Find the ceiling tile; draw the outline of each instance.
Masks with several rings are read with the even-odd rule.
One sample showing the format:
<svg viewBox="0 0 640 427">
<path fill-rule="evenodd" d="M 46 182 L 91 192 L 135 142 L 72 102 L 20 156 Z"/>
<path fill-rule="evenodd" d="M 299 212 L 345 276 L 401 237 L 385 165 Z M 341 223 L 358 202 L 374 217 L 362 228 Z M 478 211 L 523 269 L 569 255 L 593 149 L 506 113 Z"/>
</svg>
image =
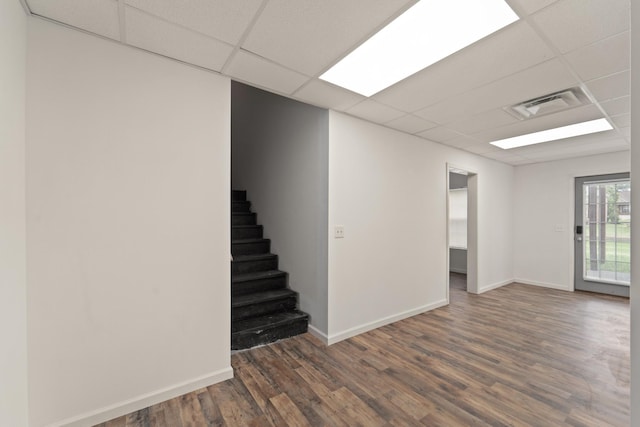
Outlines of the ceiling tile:
<svg viewBox="0 0 640 427">
<path fill-rule="evenodd" d="M 412 134 L 427 130 L 433 128 L 438 125 L 413 115 L 406 115 L 399 118 L 391 121 L 385 124 L 386 126 Z"/>
<path fill-rule="evenodd" d="M 320 107 L 343 111 L 364 100 L 364 96 L 355 93 L 322 81 L 314 79 L 294 93 L 294 97 L 300 100 Z"/>
<path fill-rule="evenodd" d="M 385 105 L 384 105 L 368 99 L 347 110 L 347 113 L 368 120 L 378 123 L 387 123 L 404 115 L 405 113 L 394 109 Z"/>
<path fill-rule="evenodd" d="M 565 0 L 559 1 L 535 14 L 532 19 L 561 52 L 565 53 L 629 29 L 630 12 L 629 7 L 629 0 Z"/>
<path fill-rule="evenodd" d="M 483 144 L 476 139 L 468 136 L 460 136 L 446 141 L 446 145 L 456 148 L 460 148 L 463 149 L 470 146 L 479 144 Z"/>
<path fill-rule="evenodd" d="M 543 8 L 548 6 L 558 0 L 505 0 L 512 5 L 513 10 L 521 9 L 527 14 L 531 14 Z"/>
<path fill-rule="evenodd" d="M 630 35 L 628 31 L 616 35 L 566 54 L 565 57 L 569 63 L 582 79 L 586 81 L 605 76 L 630 69 Z"/>
<path fill-rule="evenodd" d="M 615 130 L 569 138 L 561 140 L 553 141 L 507 150 L 515 154 L 530 158 L 558 154 L 574 150 L 585 153 L 590 149 L 606 150 L 609 147 L 614 146 L 618 148 L 619 142 L 624 140 Z"/>
<path fill-rule="evenodd" d="M 478 139 L 484 141 L 492 141 L 549 129 L 576 123 L 586 121 L 597 119 L 602 117 L 602 113 L 594 104 L 585 106 L 527 120 L 519 121 L 513 124 L 487 130 L 473 135 Z"/>
<path fill-rule="evenodd" d="M 126 38 L 128 44 L 186 62 L 219 72 L 233 50 L 230 46 L 201 34 L 190 31 L 147 14 L 135 8 L 126 7 Z"/>
<path fill-rule="evenodd" d="M 312 75 L 318 74 L 372 34 L 392 17 L 398 14 L 417 0 L 325 0 L 321 1 L 313 0 L 273 0 L 268 2 L 242 47 L 247 50 L 305 74 Z"/>
<path fill-rule="evenodd" d="M 29 0 L 28 4 L 32 13 L 52 19 L 72 26 L 116 40 L 120 40 L 118 5 L 117 1 L 113 0 Z"/>
<path fill-rule="evenodd" d="M 437 127 L 418 133 L 418 136 L 433 141 L 444 143 L 444 142 L 464 136 L 456 132 L 445 127 Z"/>
<path fill-rule="evenodd" d="M 483 154 L 483 156 L 489 158 L 500 161 L 505 163 L 512 164 L 512 162 L 517 161 L 527 160 L 527 159 L 514 153 L 510 150 L 500 150 Z"/>
<path fill-rule="evenodd" d="M 240 50 L 233 58 L 225 71 L 226 74 L 241 81 L 269 90 L 288 95 L 292 93 L 308 80 L 308 77 L 282 67 L 250 53 Z"/>
<path fill-rule="evenodd" d="M 477 132 L 518 122 L 519 120 L 501 109 L 495 109 L 453 122 L 447 125 L 450 128 L 462 133 L 469 134 L 477 133 Z"/>
<path fill-rule="evenodd" d="M 554 56 L 553 52 L 537 35 L 526 22 L 519 21 L 421 71 L 374 96 L 374 99 L 407 112 L 413 112 L 447 98 L 470 90 L 547 60 Z"/>
<path fill-rule="evenodd" d="M 599 154 L 617 151 L 627 151 L 629 147 L 627 143 L 621 138 L 603 141 L 593 141 L 587 142 L 578 137 L 566 140 L 563 144 L 557 144 L 550 147 L 541 147 L 536 151 L 530 151 L 523 154 L 523 156 L 534 161 L 539 162 L 555 160 L 566 158 L 579 157 Z"/>
<path fill-rule="evenodd" d="M 261 0 L 217 0 L 213 1 L 207 0 L 125 0 L 126 4 L 190 29 L 235 45 L 240 39 L 258 10 L 262 2 Z"/>
<path fill-rule="evenodd" d="M 630 127 L 631 125 L 631 118 L 630 114 L 622 114 L 624 115 L 614 116 L 616 117 L 611 117 L 611 119 L 615 124 L 617 127 L 622 128 Z"/>
<path fill-rule="evenodd" d="M 441 124 L 447 124 L 477 114 L 511 105 L 523 101 L 571 87 L 579 84 L 560 59 L 553 59 L 546 62 L 460 95 L 452 97 L 427 108 L 415 112 L 415 114 L 428 120 Z"/>
<path fill-rule="evenodd" d="M 464 148 L 464 150 L 475 154 L 484 155 L 496 152 L 502 151 L 502 149 L 489 144 L 490 143 L 481 143 Z"/>
<path fill-rule="evenodd" d="M 586 85 L 594 97 L 600 102 L 622 97 L 630 95 L 630 71 L 626 71 L 620 73 L 587 82 Z"/>
<path fill-rule="evenodd" d="M 626 127 L 624 128 L 620 128 L 619 130 L 621 135 L 625 137 L 626 138 L 630 138 L 631 134 L 631 127 Z"/>
<path fill-rule="evenodd" d="M 600 103 L 600 105 L 605 111 L 609 116 L 614 116 L 624 114 L 630 112 L 630 96 L 626 96 L 620 98 L 614 99 L 604 102 Z"/>
</svg>

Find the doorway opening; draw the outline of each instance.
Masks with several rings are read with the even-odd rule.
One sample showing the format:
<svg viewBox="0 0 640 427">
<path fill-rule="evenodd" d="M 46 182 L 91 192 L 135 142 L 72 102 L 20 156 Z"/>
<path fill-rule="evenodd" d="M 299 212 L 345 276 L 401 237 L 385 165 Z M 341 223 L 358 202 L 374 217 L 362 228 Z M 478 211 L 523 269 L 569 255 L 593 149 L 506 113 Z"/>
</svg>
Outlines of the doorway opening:
<svg viewBox="0 0 640 427">
<path fill-rule="evenodd" d="M 630 256 L 631 252 L 631 241 L 630 237 L 631 225 L 630 216 L 631 210 L 629 173 L 622 173 L 575 178 L 575 277 L 574 289 L 628 297 L 631 272 Z"/>
<path fill-rule="evenodd" d="M 477 272 L 477 185 L 478 179 L 477 174 L 451 165 L 447 165 L 447 269 L 448 273 L 447 288 L 447 300 L 449 301 L 450 289 L 462 290 L 472 293 L 478 293 Z"/>
</svg>

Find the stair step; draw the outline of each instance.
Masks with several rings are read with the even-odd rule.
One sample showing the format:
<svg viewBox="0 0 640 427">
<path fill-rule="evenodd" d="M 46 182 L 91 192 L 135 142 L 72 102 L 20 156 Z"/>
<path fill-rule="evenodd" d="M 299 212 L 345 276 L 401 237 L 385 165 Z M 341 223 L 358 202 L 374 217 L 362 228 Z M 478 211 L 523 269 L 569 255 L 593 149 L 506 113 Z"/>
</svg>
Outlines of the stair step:
<svg viewBox="0 0 640 427">
<path fill-rule="evenodd" d="M 252 317 L 256 317 L 278 312 L 295 310 L 297 302 L 297 293 L 289 289 L 280 289 L 244 295 L 232 297 L 232 321 L 236 321 Z"/>
<path fill-rule="evenodd" d="M 263 238 L 263 225 L 239 225 L 237 226 L 232 226 L 232 230 L 231 237 L 232 240 L 246 239 Z"/>
<path fill-rule="evenodd" d="M 270 239 L 244 239 L 232 241 L 232 254 L 234 257 L 238 255 L 265 254 L 270 252 Z"/>
<path fill-rule="evenodd" d="M 251 203 L 248 201 L 232 201 L 231 204 L 232 212 L 242 212 L 249 213 L 250 211 Z"/>
<path fill-rule="evenodd" d="M 232 276 L 232 297 L 260 292 L 287 288 L 287 273 L 279 270 L 268 270 L 270 271 L 252 272 L 250 273 L 236 274 Z"/>
<path fill-rule="evenodd" d="M 308 327 L 308 314 L 296 310 L 271 314 L 264 316 L 246 319 L 232 323 L 232 341 L 231 346 L 233 350 L 239 350 L 274 342 L 278 340 L 291 337 L 306 332 Z"/>
<path fill-rule="evenodd" d="M 232 275 L 246 273 L 263 271 L 274 270 L 278 270 L 278 256 L 273 254 L 266 254 L 234 256 L 231 267 Z"/>
<path fill-rule="evenodd" d="M 256 213 L 248 213 L 244 212 L 242 213 L 238 213 L 232 212 L 232 226 L 241 225 L 256 225 Z"/>
<path fill-rule="evenodd" d="M 231 196 L 231 200 L 234 201 L 245 201 L 247 200 L 246 195 L 246 191 L 244 190 L 232 190 Z"/>
</svg>

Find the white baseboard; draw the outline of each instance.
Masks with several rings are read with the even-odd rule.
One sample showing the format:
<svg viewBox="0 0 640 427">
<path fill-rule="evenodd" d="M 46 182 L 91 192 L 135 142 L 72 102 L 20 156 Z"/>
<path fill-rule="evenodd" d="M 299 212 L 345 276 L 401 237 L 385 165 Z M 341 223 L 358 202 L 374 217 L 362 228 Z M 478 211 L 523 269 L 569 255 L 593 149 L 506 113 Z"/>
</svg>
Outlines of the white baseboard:
<svg viewBox="0 0 640 427">
<path fill-rule="evenodd" d="M 127 400 L 70 418 L 49 425 L 49 427 L 83 427 L 95 425 L 104 422 L 182 395 L 211 385 L 220 382 L 233 378 L 233 369 L 229 366 L 228 368 L 215 372 L 187 381 Z"/>
<path fill-rule="evenodd" d="M 308 332 L 314 336 L 322 341 L 325 345 L 329 345 L 329 340 L 328 336 L 317 328 L 312 325 L 308 325 Z"/>
<path fill-rule="evenodd" d="M 443 299 L 443 300 L 407 311 L 390 316 L 352 328 L 346 330 L 333 335 L 329 335 L 327 339 L 327 345 L 331 345 L 341 341 L 388 324 L 414 316 L 447 305 L 447 301 Z"/>
<path fill-rule="evenodd" d="M 480 294 L 499 288 L 509 284 L 514 283 L 514 279 L 510 279 L 508 280 L 488 285 L 483 287 L 478 290 L 478 294 Z"/>
<path fill-rule="evenodd" d="M 554 289 L 558 290 L 569 291 L 574 291 L 570 287 L 563 285 L 548 283 L 533 281 L 525 279 L 514 279 L 514 282 L 523 284 Z"/>
<path fill-rule="evenodd" d="M 465 269 L 460 268 L 450 267 L 449 271 L 455 273 L 463 274 L 467 274 L 467 270 Z"/>
</svg>

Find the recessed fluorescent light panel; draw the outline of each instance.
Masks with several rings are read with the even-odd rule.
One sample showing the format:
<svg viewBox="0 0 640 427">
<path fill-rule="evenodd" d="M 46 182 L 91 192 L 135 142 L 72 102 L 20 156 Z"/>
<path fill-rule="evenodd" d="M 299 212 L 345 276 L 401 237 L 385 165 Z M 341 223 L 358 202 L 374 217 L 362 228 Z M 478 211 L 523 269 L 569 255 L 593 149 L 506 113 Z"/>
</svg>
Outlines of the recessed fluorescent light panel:
<svg viewBox="0 0 640 427">
<path fill-rule="evenodd" d="M 594 120 L 542 131 L 523 135 L 491 142 L 491 144 L 503 149 L 510 149 L 530 145 L 556 140 L 605 131 L 613 129 L 607 120 L 603 118 Z"/>
<path fill-rule="evenodd" d="M 423 69 L 460 50 L 517 20 L 517 16 L 504 0 L 421 0 L 361 45 L 322 75 L 321 79 L 368 97 Z"/>
</svg>

